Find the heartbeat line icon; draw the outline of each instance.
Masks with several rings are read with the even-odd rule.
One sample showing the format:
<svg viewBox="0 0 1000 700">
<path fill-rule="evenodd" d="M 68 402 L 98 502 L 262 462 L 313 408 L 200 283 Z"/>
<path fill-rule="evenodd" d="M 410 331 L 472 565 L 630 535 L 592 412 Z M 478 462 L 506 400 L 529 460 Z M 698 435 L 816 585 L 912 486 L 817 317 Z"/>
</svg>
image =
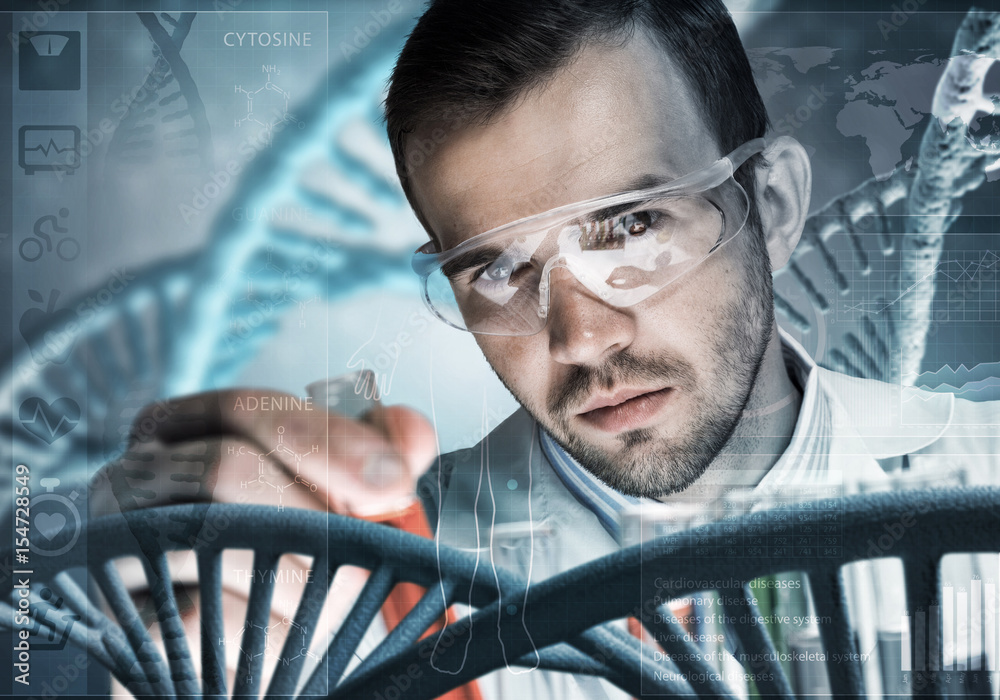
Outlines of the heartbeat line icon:
<svg viewBox="0 0 1000 700">
<path fill-rule="evenodd" d="M 59 147 L 51 137 L 46 145 L 41 144 L 31 147 L 26 147 L 22 150 L 26 152 L 36 151 L 48 156 L 53 151 L 58 154 L 75 150 L 75 146 L 70 146 L 63 148 L 59 148 Z"/>
<path fill-rule="evenodd" d="M 39 397 L 30 397 L 20 404 L 19 417 L 25 429 L 48 444 L 51 444 L 74 429 L 80 421 L 81 413 L 79 405 L 73 400 L 67 397 L 62 397 L 51 404 Z"/>
<path fill-rule="evenodd" d="M 899 302 L 923 283 L 933 278 L 940 273 L 942 279 L 946 279 L 955 284 L 974 281 L 976 277 L 989 270 L 996 269 L 1000 257 L 995 252 L 987 250 L 978 261 L 966 263 L 960 260 L 940 261 L 933 270 L 916 281 L 904 290 L 893 300 L 883 304 L 878 308 L 865 309 L 866 301 L 844 307 L 846 311 L 866 312 L 877 315 L 882 313 Z M 958 272 L 949 272 L 951 265 L 958 268 Z"/>
<path fill-rule="evenodd" d="M 57 171 L 71 174 L 80 165 L 79 150 L 81 139 L 81 131 L 74 125 L 23 125 L 18 131 L 18 163 L 27 175 L 45 171 Z M 72 155 L 59 156 L 67 153 L 76 155 L 75 159 Z"/>
</svg>

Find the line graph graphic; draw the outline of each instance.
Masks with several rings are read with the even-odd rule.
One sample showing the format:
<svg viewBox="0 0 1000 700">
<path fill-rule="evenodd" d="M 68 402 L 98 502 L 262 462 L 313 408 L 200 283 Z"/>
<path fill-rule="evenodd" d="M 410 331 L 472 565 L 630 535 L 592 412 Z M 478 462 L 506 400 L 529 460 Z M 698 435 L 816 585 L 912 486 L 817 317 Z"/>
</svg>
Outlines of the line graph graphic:
<svg viewBox="0 0 1000 700">
<path fill-rule="evenodd" d="M 990 362 L 968 366 L 961 364 L 956 367 L 947 364 L 936 370 L 921 373 L 914 378 L 913 384 L 937 392 L 954 393 L 957 397 L 979 401 L 1000 400 L 1000 362 Z"/>
<path fill-rule="evenodd" d="M 939 261 L 935 267 L 925 275 L 901 290 L 890 301 L 884 290 L 870 299 L 858 300 L 845 304 L 842 310 L 848 314 L 861 314 L 878 315 L 884 313 L 901 302 L 904 298 L 913 293 L 925 282 L 936 277 L 945 292 L 949 320 L 998 320 L 996 272 L 1000 264 L 1000 255 L 993 250 L 980 251 L 967 251 L 965 258 L 957 257 Z M 965 313 L 972 310 L 978 312 L 974 318 L 967 317 Z M 989 295 L 986 285 L 992 282 L 993 295 Z M 952 311 L 961 312 L 955 315 Z"/>
</svg>

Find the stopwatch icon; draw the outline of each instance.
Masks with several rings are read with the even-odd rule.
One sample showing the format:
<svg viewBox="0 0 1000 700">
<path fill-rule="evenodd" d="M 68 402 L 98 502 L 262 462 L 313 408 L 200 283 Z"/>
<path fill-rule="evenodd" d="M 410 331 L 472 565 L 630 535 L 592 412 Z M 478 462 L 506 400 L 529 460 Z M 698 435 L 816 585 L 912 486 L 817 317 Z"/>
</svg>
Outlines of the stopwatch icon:
<svg viewBox="0 0 1000 700">
<path fill-rule="evenodd" d="M 75 502 L 80 497 L 76 489 L 67 496 L 53 492 L 60 482 L 59 478 L 43 478 L 40 482 L 46 493 L 33 497 L 31 501 L 31 520 L 33 527 L 33 535 L 30 545 L 31 550 L 38 555 L 50 557 L 62 555 L 71 549 L 79 539 L 82 528 L 82 518 Z"/>
</svg>

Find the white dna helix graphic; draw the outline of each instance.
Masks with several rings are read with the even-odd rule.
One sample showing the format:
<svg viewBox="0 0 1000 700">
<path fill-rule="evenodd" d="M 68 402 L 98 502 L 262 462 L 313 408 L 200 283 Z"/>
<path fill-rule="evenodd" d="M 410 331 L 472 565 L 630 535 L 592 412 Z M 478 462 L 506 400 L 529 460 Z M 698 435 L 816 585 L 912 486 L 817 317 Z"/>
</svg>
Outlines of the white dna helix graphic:
<svg viewBox="0 0 1000 700">
<path fill-rule="evenodd" d="M 283 129 L 247 168 L 224 211 L 309 206 L 323 221 L 280 223 L 218 216 L 204 247 L 191 254 L 154 263 L 74 333 L 53 326 L 36 330 L 39 337 L 71 350 L 64 362 L 37 362 L 26 348 L 15 355 L 0 382 L 0 426 L 11 437 L 0 445 L 5 460 L 32 458 L 32 474 L 83 480 L 121 451 L 120 415 L 158 399 L 224 386 L 233 381 L 296 304 L 283 300 L 282 291 L 294 286 L 297 297 L 339 301 L 379 287 L 415 291 L 408 258 L 423 236 L 399 188 L 380 124 L 384 84 L 410 24 L 406 18 L 389 23 L 354 60 L 335 63 L 313 93 L 293 110 L 303 128 Z M 1000 142 L 981 142 L 966 135 L 975 110 L 991 112 L 998 98 L 983 95 L 984 76 L 996 57 L 1000 34 L 997 15 L 972 10 L 955 38 L 951 62 L 937 88 L 933 119 L 927 128 L 917 165 L 881 181 L 871 179 L 830 202 L 811 217 L 791 263 L 776 273 L 776 307 L 785 326 L 812 340 L 818 362 L 843 372 L 895 382 L 912 380 L 923 357 L 938 264 L 945 235 L 959 213 L 959 198 L 985 181 L 985 171 L 1000 155 Z M 149 14 L 142 19 L 157 43 L 158 59 L 148 82 L 159 90 L 157 99 L 168 104 L 183 99 L 193 127 L 178 127 L 179 156 L 208 159 L 211 137 L 203 108 L 184 86 L 190 78 L 177 54 L 194 16 L 186 12 L 177 20 L 165 18 L 172 35 Z M 904 293 L 860 317 L 850 329 L 833 339 L 825 320 L 872 266 L 872 256 L 892 257 L 898 244 L 900 252 L 895 281 Z M 44 450 L 20 425 L 16 409 L 31 396 L 53 401 L 63 396 L 88 396 L 78 427 Z M 113 149 L 130 148 L 126 135 L 144 134 L 150 100 L 125 114 Z M 244 296 L 245 281 L 232 270 L 261 268 L 254 278 L 255 299 Z M 853 255 L 837 257 L 831 249 L 845 239 Z M 816 281 L 822 275 L 832 280 L 832 292 Z M 863 242 L 878 239 L 878 249 L 870 252 Z"/>
</svg>

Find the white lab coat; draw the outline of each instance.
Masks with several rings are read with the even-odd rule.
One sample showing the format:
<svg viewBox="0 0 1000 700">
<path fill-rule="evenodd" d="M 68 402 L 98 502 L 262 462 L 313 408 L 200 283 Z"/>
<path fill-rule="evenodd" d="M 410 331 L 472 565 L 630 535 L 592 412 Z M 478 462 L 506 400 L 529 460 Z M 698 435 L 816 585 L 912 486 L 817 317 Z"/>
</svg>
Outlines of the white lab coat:
<svg viewBox="0 0 1000 700">
<path fill-rule="evenodd" d="M 446 455 L 421 480 L 420 493 L 440 543 L 478 552 L 481 566 L 506 567 L 534 583 L 615 551 L 620 547 L 595 517 L 575 499 L 549 465 L 539 445 L 533 421 L 523 409 L 516 412 L 476 447 Z M 901 468 L 905 457 L 911 471 L 944 476 L 963 468 L 972 484 L 995 484 L 1000 471 L 1000 402 L 973 403 L 954 396 L 850 377 L 816 367 L 819 388 L 829 397 L 833 418 L 833 432 L 827 471 L 832 484 L 887 481 L 886 473 Z M 539 698 L 559 699 L 627 697 L 608 683 L 555 673 L 516 670 L 495 672 L 479 682 L 488 700 Z M 960 582 L 971 576 L 971 564 L 964 564 L 948 574 Z M 772 471 L 761 484 L 793 484 Z M 987 573 L 996 578 L 997 556 L 993 556 Z M 820 482 L 828 476 L 812 474 L 810 478 Z M 490 526 L 494 528 L 491 549 Z M 984 650 L 994 656 L 996 649 Z"/>
</svg>

